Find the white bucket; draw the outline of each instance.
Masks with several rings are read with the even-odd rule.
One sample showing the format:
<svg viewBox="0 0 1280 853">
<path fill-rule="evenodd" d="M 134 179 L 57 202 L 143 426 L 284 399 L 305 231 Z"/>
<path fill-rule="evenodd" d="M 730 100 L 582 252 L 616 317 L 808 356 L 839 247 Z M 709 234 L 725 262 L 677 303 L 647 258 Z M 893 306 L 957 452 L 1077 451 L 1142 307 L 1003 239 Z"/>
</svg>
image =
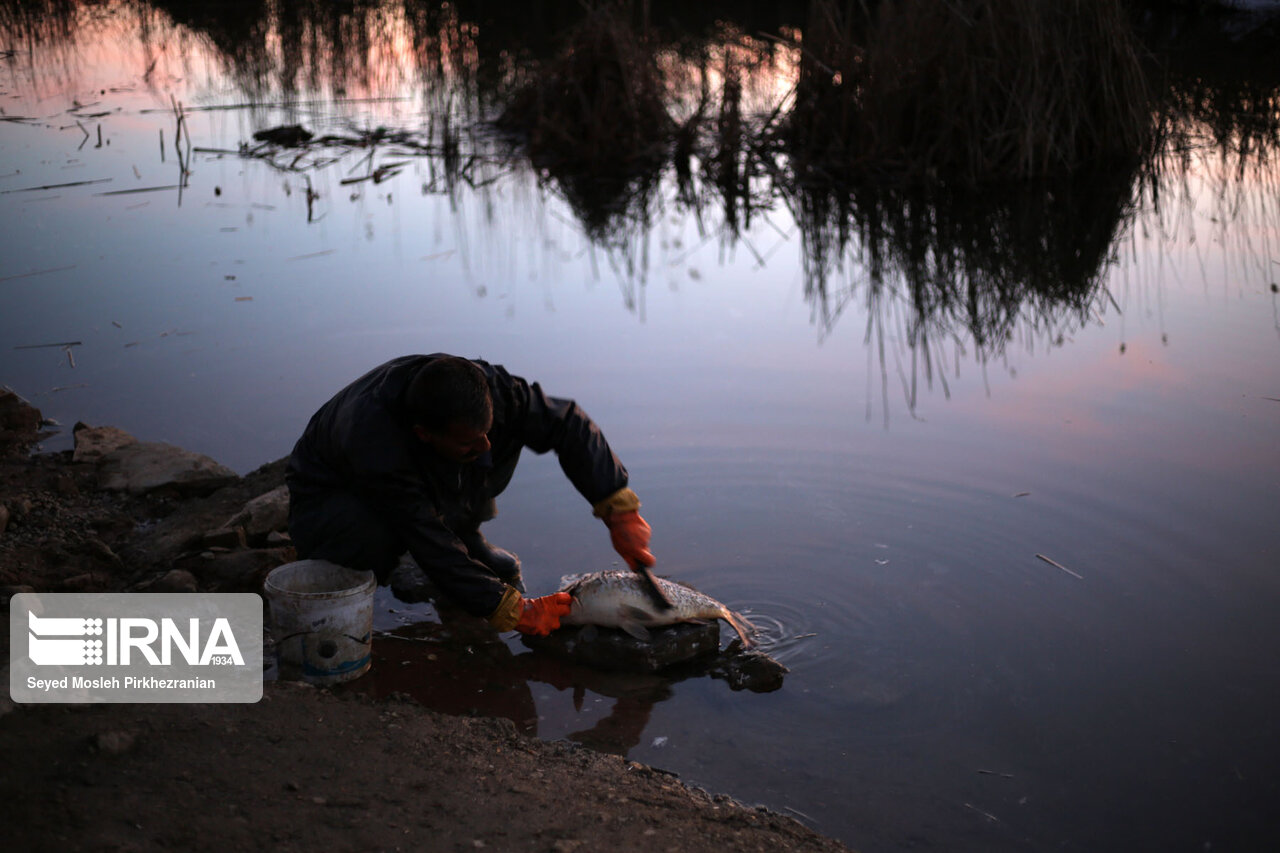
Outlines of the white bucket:
<svg viewBox="0 0 1280 853">
<path fill-rule="evenodd" d="M 282 680 L 301 680 L 315 684 L 332 684 L 355 679 L 368 670 L 371 664 L 371 643 L 373 604 L 376 581 L 373 573 L 356 571 L 322 560 L 303 560 L 280 566 L 267 575 L 264 586 L 269 605 L 273 639 L 277 649 L 279 676 Z"/>
</svg>

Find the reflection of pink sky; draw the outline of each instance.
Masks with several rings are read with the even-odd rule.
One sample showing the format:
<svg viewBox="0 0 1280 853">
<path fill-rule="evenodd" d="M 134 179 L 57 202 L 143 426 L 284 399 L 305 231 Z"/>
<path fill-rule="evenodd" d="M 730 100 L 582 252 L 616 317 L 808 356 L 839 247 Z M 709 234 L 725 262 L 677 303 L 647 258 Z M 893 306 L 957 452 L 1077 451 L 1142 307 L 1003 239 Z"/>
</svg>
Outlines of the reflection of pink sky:
<svg viewBox="0 0 1280 853">
<path fill-rule="evenodd" d="M 798 47 L 762 41 L 737 31 L 725 30 L 719 43 L 708 44 L 705 65 L 698 65 L 684 60 L 672 53 L 661 53 L 657 58 L 658 67 L 672 85 L 674 99 L 691 111 L 696 106 L 704 79 L 710 92 L 721 93 L 731 73 L 742 86 L 742 110 L 746 115 L 770 113 L 785 101 L 795 83 L 798 73 L 800 54 Z"/>
<path fill-rule="evenodd" d="M 205 36 L 174 23 L 167 14 L 144 6 L 121 5 L 110 7 L 110 13 L 80 8 L 69 39 L 53 38 L 31 46 L 31 61 L 15 76 L 13 93 L 27 103 L 63 98 L 84 101 L 83 94 L 110 95 L 150 91 L 158 102 L 167 102 L 170 95 L 191 104 L 242 100 L 245 94 L 228 91 L 232 70 L 229 63 Z M 273 28 L 265 37 L 267 79 L 260 81 L 272 90 L 267 96 L 279 96 L 284 86 L 300 97 L 339 96 L 350 99 L 408 96 L 417 77 L 419 61 L 412 32 L 399 5 L 388 4 L 382 14 L 365 16 L 368 49 L 365 54 L 347 57 L 348 78 L 334 81 L 324 35 L 312 31 L 303 38 L 306 43 L 319 45 L 318 67 L 301 66 L 292 80 L 281 79 L 281 69 L 290 67 L 278 29 Z M 466 63 L 476 63 L 474 26 L 449 27 L 433 45 L 446 72 L 455 72 Z"/>
<path fill-rule="evenodd" d="M 1042 451 L 1068 462 L 1088 458 L 1103 466 L 1162 463 L 1203 473 L 1275 471 L 1280 454 L 1273 442 L 1264 442 L 1246 419 L 1269 415 L 1256 399 L 1244 398 L 1233 385 L 1207 394 L 1205 372 L 1195 365 L 1184 368 L 1176 364 L 1177 359 L 1153 340 L 1129 342 L 1125 354 L 1079 342 L 1064 350 L 1024 364 L 1017 379 L 994 387 L 989 397 L 976 394 L 952 400 L 967 415 L 1019 435 Z"/>
<path fill-rule="evenodd" d="M 363 26 L 363 34 L 345 31 L 344 48 L 365 45 L 362 53 L 344 55 L 341 68 L 334 69 L 328 33 L 311 28 L 300 37 L 308 55 L 289 57 L 278 26 L 273 25 L 263 37 L 261 79 L 236 81 L 232 65 L 203 35 L 176 23 L 162 11 L 130 4 L 111 5 L 108 12 L 80 7 L 69 39 L 52 38 L 33 47 L 31 65 L 23 71 L 13 92 L 29 102 L 79 99 L 90 92 L 121 97 L 129 93 L 146 93 L 155 104 L 168 104 L 171 96 L 191 106 L 266 99 L 427 99 L 437 106 L 477 68 L 479 27 L 449 12 L 430 39 L 417 37 L 400 3 L 386 2 L 374 14 L 354 15 L 345 20 L 348 27 Z M 693 62 L 663 51 L 654 58 L 668 81 L 678 119 L 694 108 L 704 80 L 717 95 L 731 73 L 742 85 L 742 107 L 745 114 L 769 113 L 784 102 L 794 83 L 799 60 L 799 49 L 785 44 L 767 42 L 727 28 L 718 43 L 708 45 L 705 62 Z M 236 91 L 237 82 L 260 89 L 256 92 Z M 464 99 L 453 98 L 454 109 L 465 108 Z M 295 69 L 287 80 L 286 69 Z"/>
</svg>

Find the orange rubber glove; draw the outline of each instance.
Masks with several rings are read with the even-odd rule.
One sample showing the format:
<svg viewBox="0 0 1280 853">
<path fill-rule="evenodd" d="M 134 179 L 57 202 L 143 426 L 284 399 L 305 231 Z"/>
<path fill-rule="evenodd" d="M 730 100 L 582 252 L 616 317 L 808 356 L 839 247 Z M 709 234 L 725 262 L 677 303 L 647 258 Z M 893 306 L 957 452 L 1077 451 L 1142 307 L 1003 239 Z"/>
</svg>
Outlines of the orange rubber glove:
<svg viewBox="0 0 1280 853">
<path fill-rule="evenodd" d="M 633 570 L 654 565 L 657 561 L 649 550 L 651 531 L 649 524 L 634 510 L 623 512 L 615 512 L 605 516 L 603 520 L 609 530 L 613 546 Z"/>
<path fill-rule="evenodd" d="M 572 596 L 567 592 L 559 592 L 550 595 L 523 600 L 520 618 L 515 626 L 515 630 L 523 633 L 543 636 L 560 627 L 560 619 L 571 611 Z"/>
</svg>

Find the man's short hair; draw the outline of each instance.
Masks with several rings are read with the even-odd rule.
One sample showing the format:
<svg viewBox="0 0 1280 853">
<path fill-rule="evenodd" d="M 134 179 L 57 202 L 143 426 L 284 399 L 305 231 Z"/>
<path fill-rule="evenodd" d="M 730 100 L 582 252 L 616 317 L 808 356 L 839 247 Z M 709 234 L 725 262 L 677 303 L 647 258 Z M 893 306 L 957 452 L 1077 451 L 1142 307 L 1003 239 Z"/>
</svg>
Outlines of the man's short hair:
<svg viewBox="0 0 1280 853">
<path fill-rule="evenodd" d="M 486 375 L 477 365 L 466 359 L 453 356 L 442 356 L 432 360 L 419 369 L 407 389 L 406 405 L 415 423 L 432 432 L 445 432 L 454 422 L 479 431 L 489 429 L 493 409 Z"/>
</svg>

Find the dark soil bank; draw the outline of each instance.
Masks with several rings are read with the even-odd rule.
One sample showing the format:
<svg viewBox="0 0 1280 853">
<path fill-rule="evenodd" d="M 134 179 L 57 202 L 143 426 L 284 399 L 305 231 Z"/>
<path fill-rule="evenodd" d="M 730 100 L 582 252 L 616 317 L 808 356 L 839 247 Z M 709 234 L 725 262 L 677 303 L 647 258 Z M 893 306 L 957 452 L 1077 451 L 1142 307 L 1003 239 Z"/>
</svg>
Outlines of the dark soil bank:
<svg viewBox="0 0 1280 853">
<path fill-rule="evenodd" d="M 9 701 L 7 668 L 0 706 L 0 820 L 9 850 L 277 849 L 282 850 L 752 851 L 848 849 L 787 817 L 688 787 L 666 772 L 586 749 L 522 736 L 509 721 L 446 716 L 402 699 L 373 700 L 348 690 L 341 696 L 303 684 L 268 683 L 260 703 L 212 705 L 15 705 Z M 183 451 L 150 447 L 114 431 L 77 431 L 76 453 L 29 455 L 40 425 L 39 413 L 0 390 L 0 580 L 5 600 L 20 591 L 258 591 L 265 572 L 293 557 L 270 494 L 282 484 L 280 462 L 238 478 L 211 462 L 178 466 L 205 472 L 200 479 L 156 479 L 154 459 Z M 5 606 L 0 634 L 8 663 L 9 614 Z"/>
</svg>

